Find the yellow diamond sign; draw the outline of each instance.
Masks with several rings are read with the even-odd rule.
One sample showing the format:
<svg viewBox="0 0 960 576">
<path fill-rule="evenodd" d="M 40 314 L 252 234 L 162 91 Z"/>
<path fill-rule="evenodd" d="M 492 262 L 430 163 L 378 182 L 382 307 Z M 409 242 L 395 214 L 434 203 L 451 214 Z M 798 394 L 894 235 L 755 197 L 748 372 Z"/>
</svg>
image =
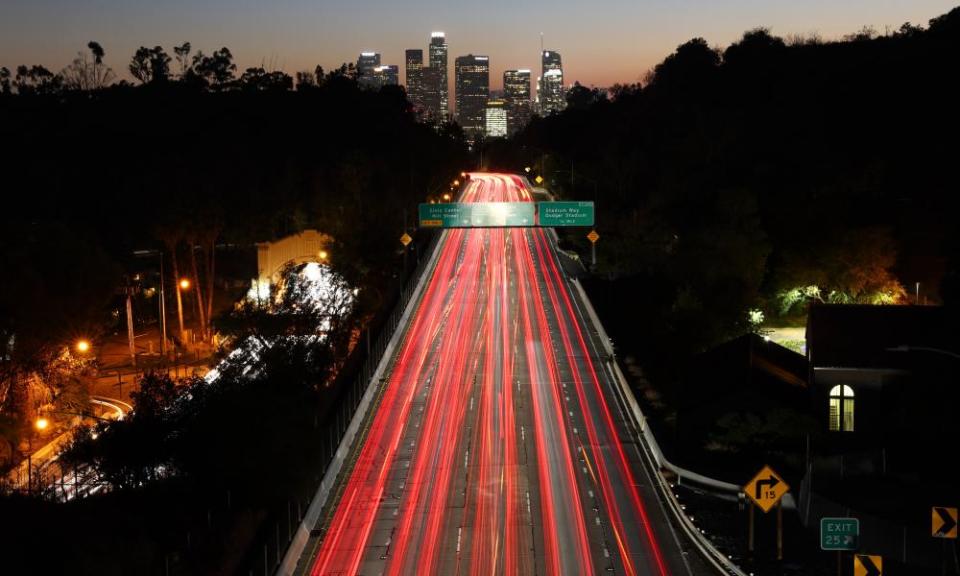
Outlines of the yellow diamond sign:
<svg viewBox="0 0 960 576">
<path fill-rule="evenodd" d="M 535 182 L 539 185 L 543 183 L 544 179 L 540 176 L 539 175 L 535 178 Z"/>
<path fill-rule="evenodd" d="M 856 554 L 854 557 L 854 576 L 883 576 L 883 570 L 882 557 L 877 555 Z"/>
<path fill-rule="evenodd" d="M 405 233 L 401 236 L 400 240 L 401 244 L 406 247 L 408 245 L 412 242 L 412 238 L 409 234 Z"/>
<path fill-rule="evenodd" d="M 587 239 L 592 243 L 596 243 L 599 238 L 599 234 L 594 230 L 593 230 L 587 235 Z"/>
<path fill-rule="evenodd" d="M 958 535 L 958 509 L 954 507 L 932 507 L 932 536 L 938 538 L 957 539 Z"/>
<path fill-rule="evenodd" d="M 744 493 L 759 507 L 766 513 L 776 505 L 785 494 L 789 491 L 789 487 L 785 481 L 769 466 L 765 466 L 744 488 Z"/>
</svg>

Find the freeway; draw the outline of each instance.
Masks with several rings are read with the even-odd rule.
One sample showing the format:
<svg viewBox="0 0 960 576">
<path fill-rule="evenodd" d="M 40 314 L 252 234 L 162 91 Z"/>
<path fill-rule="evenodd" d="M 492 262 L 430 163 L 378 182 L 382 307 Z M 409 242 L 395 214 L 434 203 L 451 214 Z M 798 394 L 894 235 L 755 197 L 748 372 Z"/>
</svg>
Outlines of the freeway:
<svg viewBox="0 0 960 576">
<path fill-rule="evenodd" d="M 573 574 L 680 575 L 700 573 L 679 542 L 628 427 L 602 355 L 566 278 L 549 232 L 535 227 L 445 230 L 435 264 L 388 373 L 318 526 L 323 536 L 307 549 L 300 568 L 312 575 L 353 574 Z M 530 191 L 517 176 L 475 173 L 464 190 L 460 201 L 531 201 Z"/>
</svg>

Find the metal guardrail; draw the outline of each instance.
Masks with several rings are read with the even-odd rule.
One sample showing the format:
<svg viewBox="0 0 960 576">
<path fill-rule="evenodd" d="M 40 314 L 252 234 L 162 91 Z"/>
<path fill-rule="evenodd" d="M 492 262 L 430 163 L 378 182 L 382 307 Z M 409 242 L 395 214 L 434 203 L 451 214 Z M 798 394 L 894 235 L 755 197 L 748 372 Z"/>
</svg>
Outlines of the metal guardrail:
<svg viewBox="0 0 960 576">
<path fill-rule="evenodd" d="M 615 359 L 613 347 L 588 297 L 579 281 L 575 278 L 570 280 L 577 291 L 585 307 L 590 321 L 596 329 L 604 349 L 610 359 L 606 363 L 606 367 L 611 377 L 617 384 L 616 391 L 630 416 L 642 451 L 654 471 L 657 487 L 675 519 L 692 544 L 697 548 L 703 558 L 721 574 L 741 576 L 748 576 L 744 572 L 714 546 L 712 542 L 696 527 L 684 511 L 667 481 L 659 471 L 666 469 L 683 478 L 713 488 L 724 491 L 740 493 L 740 486 L 707 477 L 674 465 L 665 458 L 628 383 Z"/>
</svg>

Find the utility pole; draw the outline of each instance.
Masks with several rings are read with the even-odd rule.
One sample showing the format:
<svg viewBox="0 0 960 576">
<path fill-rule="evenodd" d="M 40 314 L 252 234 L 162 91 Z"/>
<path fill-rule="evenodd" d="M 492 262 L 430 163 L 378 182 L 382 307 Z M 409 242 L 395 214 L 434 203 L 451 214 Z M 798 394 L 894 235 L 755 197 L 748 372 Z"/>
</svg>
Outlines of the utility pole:
<svg viewBox="0 0 960 576">
<path fill-rule="evenodd" d="M 159 251 L 160 265 L 160 288 L 159 292 L 160 296 L 160 309 L 161 331 L 161 336 L 160 351 L 161 355 L 165 360 L 166 356 L 167 333 L 166 322 L 165 302 L 164 279 L 164 271 L 163 252 Z"/>
<path fill-rule="evenodd" d="M 136 367 L 136 360 L 135 339 L 132 308 L 132 296 L 135 289 L 129 285 L 125 287 L 126 299 L 126 309 L 128 336 L 129 351 L 130 353 L 132 366 Z"/>
</svg>

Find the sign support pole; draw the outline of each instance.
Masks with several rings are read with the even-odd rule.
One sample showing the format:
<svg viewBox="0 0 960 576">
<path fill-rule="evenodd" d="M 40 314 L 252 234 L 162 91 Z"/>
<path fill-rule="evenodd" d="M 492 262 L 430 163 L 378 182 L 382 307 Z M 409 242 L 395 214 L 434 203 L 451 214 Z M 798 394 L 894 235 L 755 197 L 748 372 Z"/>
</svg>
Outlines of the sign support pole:
<svg viewBox="0 0 960 576">
<path fill-rule="evenodd" d="M 592 267 L 595 268 L 596 266 L 596 242 L 592 242 L 594 243 L 591 243 L 591 257 Z"/>
<path fill-rule="evenodd" d="M 778 500 L 777 507 L 777 561 L 783 561 L 783 527 L 782 506 L 782 502 Z"/>
<path fill-rule="evenodd" d="M 749 517 L 748 540 L 748 550 L 751 556 L 753 555 L 754 549 L 754 505 L 751 500 L 749 507 Z"/>
</svg>

